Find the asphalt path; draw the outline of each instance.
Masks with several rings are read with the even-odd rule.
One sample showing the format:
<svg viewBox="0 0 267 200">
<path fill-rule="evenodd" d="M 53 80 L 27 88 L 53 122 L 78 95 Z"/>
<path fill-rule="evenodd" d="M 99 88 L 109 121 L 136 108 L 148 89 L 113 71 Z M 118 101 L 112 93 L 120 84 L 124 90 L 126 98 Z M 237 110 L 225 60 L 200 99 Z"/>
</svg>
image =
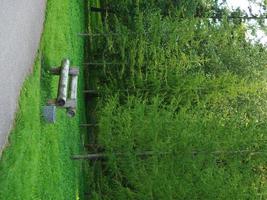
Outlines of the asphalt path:
<svg viewBox="0 0 267 200">
<path fill-rule="evenodd" d="M 30 73 L 33 67 L 35 57 L 38 47 L 43 27 L 46 0 L 0 0 L 0 154 L 7 141 L 8 135 L 12 127 L 15 115 L 17 109 L 19 93 L 26 76 Z"/>
</svg>

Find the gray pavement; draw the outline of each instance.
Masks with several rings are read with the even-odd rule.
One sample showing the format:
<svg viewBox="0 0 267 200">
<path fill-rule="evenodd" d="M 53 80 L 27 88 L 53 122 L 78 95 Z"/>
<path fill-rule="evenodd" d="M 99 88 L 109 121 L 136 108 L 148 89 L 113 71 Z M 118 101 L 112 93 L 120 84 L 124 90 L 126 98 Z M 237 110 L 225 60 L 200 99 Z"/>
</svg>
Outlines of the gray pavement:
<svg viewBox="0 0 267 200">
<path fill-rule="evenodd" d="M 8 135 L 12 127 L 17 107 L 20 90 L 26 75 L 31 72 L 41 36 L 44 18 L 46 0 L 0 0 L 0 153 L 7 141 Z"/>
</svg>

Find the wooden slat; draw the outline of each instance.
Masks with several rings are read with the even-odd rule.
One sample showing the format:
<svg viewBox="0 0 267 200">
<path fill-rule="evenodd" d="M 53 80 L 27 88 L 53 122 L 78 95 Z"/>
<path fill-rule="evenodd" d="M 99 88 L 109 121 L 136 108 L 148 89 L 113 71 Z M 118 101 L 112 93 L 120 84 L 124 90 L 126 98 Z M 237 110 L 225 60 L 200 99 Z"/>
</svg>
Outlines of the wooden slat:
<svg viewBox="0 0 267 200">
<path fill-rule="evenodd" d="M 73 75 L 71 76 L 70 91 L 70 101 L 74 101 L 76 103 L 72 105 L 67 108 L 67 115 L 70 117 L 74 117 L 76 115 L 77 99 L 78 83 L 78 77 L 77 75 Z"/>
<path fill-rule="evenodd" d="M 57 103 L 58 106 L 64 106 L 66 102 L 67 98 L 68 82 L 69 71 L 70 65 L 70 61 L 68 59 L 64 59 L 62 62 L 61 67 L 60 77 L 58 90 Z"/>
<path fill-rule="evenodd" d="M 77 104 L 77 100 L 75 99 L 67 99 L 67 100 L 64 106 L 62 107 L 67 108 L 71 108 L 69 107 L 74 108 L 75 108 Z"/>
<path fill-rule="evenodd" d="M 76 100 L 77 98 L 78 83 L 78 77 L 76 74 L 75 76 L 71 76 L 71 80 L 70 91 L 70 99 L 72 99 Z"/>
<path fill-rule="evenodd" d="M 80 127 L 97 127 L 97 124 L 87 123 L 89 124 L 80 124 Z"/>
<path fill-rule="evenodd" d="M 93 65 L 97 66 L 112 65 L 122 65 L 127 63 L 119 63 L 105 62 L 98 62 L 100 63 L 96 62 L 95 63 L 93 62 L 87 62 L 89 63 L 84 63 L 84 65 L 91 66 L 95 66 Z"/>
<path fill-rule="evenodd" d="M 96 154 L 79 155 L 73 155 L 71 158 L 71 159 L 76 160 L 89 160 L 93 161 L 102 160 L 107 160 L 109 156 L 108 154 L 100 153 L 94 153 Z M 136 152 L 135 156 L 140 157 L 146 157 L 156 155 L 166 155 L 171 153 L 164 152 L 156 153 L 157 152 L 148 151 L 147 152 L 137 153 Z M 128 155 L 124 153 L 123 153 L 114 153 L 113 155 L 117 157 L 124 157 Z"/>
</svg>

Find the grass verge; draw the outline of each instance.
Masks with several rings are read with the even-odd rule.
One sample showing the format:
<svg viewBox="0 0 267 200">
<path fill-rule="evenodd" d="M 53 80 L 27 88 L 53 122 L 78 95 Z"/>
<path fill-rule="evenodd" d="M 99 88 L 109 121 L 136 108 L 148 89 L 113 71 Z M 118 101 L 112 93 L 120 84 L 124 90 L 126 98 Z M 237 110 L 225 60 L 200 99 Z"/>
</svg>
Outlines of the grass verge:
<svg viewBox="0 0 267 200">
<path fill-rule="evenodd" d="M 48 98 L 52 98 L 56 96 L 58 77 L 52 77 L 47 72 L 51 66 L 59 66 L 62 58 L 69 58 L 74 66 L 82 66 L 84 49 L 83 39 L 78 37 L 77 33 L 84 31 L 84 6 L 81 0 L 48 0 L 44 30 L 40 47 L 34 66 L 33 73 L 27 78 L 21 91 L 21 96 L 19 102 L 19 110 L 16 117 L 14 129 L 12 131 L 9 138 L 9 145 L 3 153 L 0 163 L 0 199 L 6 200 L 21 199 L 51 199 L 55 200 L 60 199 L 79 199 L 80 194 L 82 189 L 81 184 L 81 176 L 82 172 L 81 165 L 70 160 L 70 155 L 81 152 L 81 145 L 83 140 L 81 131 L 79 129 L 79 122 L 84 120 L 84 104 L 82 95 L 79 96 L 79 110 L 77 116 L 73 119 L 67 118 L 64 110 L 57 110 L 57 122 L 52 125 L 45 123 L 41 117 L 42 111 L 42 107 Z M 79 85 L 79 89 L 83 88 L 83 73 L 80 74 Z M 84 70 L 80 68 L 81 72 Z"/>
</svg>

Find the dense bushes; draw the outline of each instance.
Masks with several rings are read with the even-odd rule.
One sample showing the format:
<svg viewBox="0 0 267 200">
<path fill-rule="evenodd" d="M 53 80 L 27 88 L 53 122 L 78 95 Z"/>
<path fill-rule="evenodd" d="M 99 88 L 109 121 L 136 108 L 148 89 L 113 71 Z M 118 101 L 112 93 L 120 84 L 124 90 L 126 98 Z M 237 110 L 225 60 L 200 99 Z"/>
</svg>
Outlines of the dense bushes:
<svg viewBox="0 0 267 200">
<path fill-rule="evenodd" d="M 260 152 L 264 152 L 266 148 L 263 141 L 267 138 L 262 134 L 267 125 L 257 127 L 254 123 L 244 124 L 239 117 L 229 120 L 222 119 L 211 114 L 202 118 L 198 114 L 186 112 L 175 112 L 176 105 L 163 106 L 158 98 L 153 99 L 152 103 L 138 100 L 132 96 L 124 106 L 120 105 L 116 99 L 111 99 L 100 113 L 100 129 L 99 142 L 110 156 L 107 166 L 103 167 L 102 177 L 98 188 L 99 194 L 104 194 L 111 199 L 130 199 L 243 199 L 248 196 L 253 196 L 263 188 L 259 183 L 264 180 L 265 174 L 264 164 L 266 160 Z M 151 157 L 141 158 L 134 155 L 138 153 L 152 151 L 156 154 Z M 122 157 L 116 157 L 115 153 L 122 153 L 126 154 Z"/>
<path fill-rule="evenodd" d="M 119 12 L 106 16 L 103 21 L 103 28 L 94 30 L 105 35 L 94 39 L 98 46 L 92 50 L 92 59 L 112 64 L 104 64 L 98 79 L 98 89 L 102 94 L 96 109 L 99 125 L 98 144 L 110 157 L 105 164 L 96 164 L 91 187 L 93 198 L 114 199 L 257 199 L 263 197 L 266 185 L 266 144 L 266 93 L 265 68 L 267 61 L 266 49 L 262 45 L 249 43 L 245 38 L 246 28 L 244 24 L 224 19 L 216 22 L 206 18 L 195 18 L 200 9 L 216 8 L 216 2 L 204 3 L 195 1 L 194 5 L 188 4 L 189 1 L 158 1 L 126 1 L 106 2 L 106 5 L 114 5 Z M 147 151 L 155 152 L 153 156 L 145 158 L 135 155 Z M 124 153 L 118 157 L 116 153 Z"/>
</svg>

